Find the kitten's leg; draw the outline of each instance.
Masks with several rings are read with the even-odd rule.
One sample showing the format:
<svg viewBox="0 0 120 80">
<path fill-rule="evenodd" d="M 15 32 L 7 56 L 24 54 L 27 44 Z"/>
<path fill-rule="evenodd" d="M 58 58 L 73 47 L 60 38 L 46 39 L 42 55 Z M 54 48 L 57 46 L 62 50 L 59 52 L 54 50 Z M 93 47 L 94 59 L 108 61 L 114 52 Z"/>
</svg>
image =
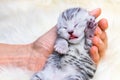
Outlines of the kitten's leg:
<svg viewBox="0 0 120 80">
<path fill-rule="evenodd" d="M 54 48 L 56 52 L 57 51 L 58 53 L 65 54 L 66 54 L 68 50 L 68 42 L 64 39 L 58 38 L 56 41 Z"/>
<path fill-rule="evenodd" d="M 97 26 L 97 22 L 96 22 L 94 17 L 92 16 L 90 16 L 88 22 L 87 23 L 87 27 L 85 29 L 85 42 L 86 46 L 85 44 L 85 49 L 89 49 L 88 50 L 91 48 L 92 44 L 92 39 L 94 36 L 94 32 Z"/>
</svg>

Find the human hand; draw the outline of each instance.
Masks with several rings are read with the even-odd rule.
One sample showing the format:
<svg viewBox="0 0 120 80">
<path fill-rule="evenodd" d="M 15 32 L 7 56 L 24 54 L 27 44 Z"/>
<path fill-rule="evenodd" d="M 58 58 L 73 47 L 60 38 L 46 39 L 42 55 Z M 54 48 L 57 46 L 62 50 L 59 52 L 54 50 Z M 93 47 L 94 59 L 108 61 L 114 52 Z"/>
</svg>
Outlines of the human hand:
<svg viewBox="0 0 120 80">
<path fill-rule="evenodd" d="M 53 27 L 52 29 L 38 39 L 34 42 L 32 43 L 33 51 L 34 49 L 36 53 L 37 51 L 39 55 L 40 54 L 43 56 L 39 58 L 39 63 L 38 65 L 41 65 L 37 67 L 36 65 L 36 70 L 37 70 L 41 69 L 44 65 L 45 62 L 50 54 L 52 53 L 54 44 L 55 41 L 57 36 L 56 33 L 57 29 L 56 31 L 56 27 Z M 102 19 L 98 22 L 98 26 L 95 31 L 95 35 L 93 39 L 93 45 L 90 50 L 90 54 L 92 58 L 95 62 L 96 63 L 98 63 L 101 57 L 103 56 L 107 46 L 107 38 L 105 30 L 107 29 L 108 25 L 107 21 L 106 19 Z M 101 9 L 97 8 L 99 9 L 96 9 L 90 12 L 90 14 L 96 17 L 96 18 L 100 15 L 101 11 Z M 38 60 L 37 60 L 38 58 L 36 58 L 36 62 L 38 62 Z M 34 56 L 34 53 L 33 54 Z"/>
<path fill-rule="evenodd" d="M 98 21 L 98 26 L 95 31 L 95 35 L 93 39 L 93 45 L 90 50 L 91 56 L 92 58 L 95 62 L 96 63 L 98 64 L 99 61 L 102 56 L 104 56 L 106 48 L 107 48 L 107 36 L 105 31 L 108 27 L 108 23 L 106 19 L 104 18 L 102 18 L 102 19 Z M 101 13 L 101 9 L 97 8 L 99 9 L 96 9 L 90 12 L 90 14 L 96 17 L 97 18 Z"/>
</svg>

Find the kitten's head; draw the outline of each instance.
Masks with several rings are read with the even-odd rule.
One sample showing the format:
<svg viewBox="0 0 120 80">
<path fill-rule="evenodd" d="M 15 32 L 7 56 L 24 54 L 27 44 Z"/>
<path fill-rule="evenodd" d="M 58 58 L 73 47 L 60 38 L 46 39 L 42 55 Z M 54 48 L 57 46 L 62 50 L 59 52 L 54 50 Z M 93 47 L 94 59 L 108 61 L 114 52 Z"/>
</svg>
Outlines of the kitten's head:
<svg viewBox="0 0 120 80">
<path fill-rule="evenodd" d="M 84 30 L 85 32 L 85 28 L 88 26 L 88 22 L 91 21 L 89 20 L 94 18 L 94 17 L 89 15 L 89 14 L 86 10 L 79 8 L 72 8 L 70 9 L 69 9 L 63 12 L 60 16 L 58 20 L 57 27 L 58 27 L 58 31 L 56 32 L 58 32 L 58 36 L 59 36 L 67 40 L 68 42 L 76 44 L 77 43 L 79 43 L 83 38 L 84 40 L 85 35 Z"/>
</svg>

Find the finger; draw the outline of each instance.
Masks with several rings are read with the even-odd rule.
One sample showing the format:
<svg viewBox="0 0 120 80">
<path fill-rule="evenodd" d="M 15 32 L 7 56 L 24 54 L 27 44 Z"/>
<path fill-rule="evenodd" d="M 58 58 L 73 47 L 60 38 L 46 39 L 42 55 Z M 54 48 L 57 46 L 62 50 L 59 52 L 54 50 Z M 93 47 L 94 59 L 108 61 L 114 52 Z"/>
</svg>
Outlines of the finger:
<svg viewBox="0 0 120 80">
<path fill-rule="evenodd" d="M 94 16 L 96 18 L 101 14 L 101 10 L 102 9 L 98 8 L 92 11 L 90 11 L 90 14 Z"/>
<path fill-rule="evenodd" d="M 94 33 L 95 36 L 98 36 L 103 42 L 105 40 L 107 36 L 106 37 L 106 32 L 101 30 L 99 27 L 97 27 Z"/>
<path fill-rule="evenodd" d="M 98 64 L 98 63 L 100 59 L 100 57 L 98 53 L 98 48 L 96 46 L 92 46 L 90 50 L 90 53 L 91 57 L 96 64 Z"/>
<path fill-rule="evenodd" d="M 105 45 L 106 48 L 107 46 L 107 35 L 105 31 L 103 31 L 98 27 L 97 27 L 94 34 L 95 34 L 95 36 L 99 37 L 101 39 Z"/>
<path fill-rule="evenodd" d="M 107 48 L 107 40 L 108 40 L 106 32 L 103 32 L 100 37 L 104 44 L 105 44 L 105 48 Z"/>
<path fill-rule="evenodd" d="M 57 31 L 56 27 L 54 27 L 51 29 L 46 33 L 42 36 L 40 37 L 40 41 L 48 40 L 44 43 L 49 42 L 48 44 L 50 45 L 46 45 L 49 47 L 47 48 L 51 48 L 51 44 L 53 46 L 57 36 L 56 31 Z"/>
<path fill-rule="evenodd" d="M 105 45 L 104 42 L 98 37 L 96 35 L 93 39 L 93 45 L 95 45 L 98 49 L 98 51 L 101 58 L 104 54 L 105 49 Z"/>
<path fill-rule="evenodd" d="M 106 48 L 107 44 L 107 36 L 105 31 L 103 31 L 98 27 L 97 27 L 94 34 L 95 34 L 95 36 L 99 37 L 103 42 L 105 45 Z"/>
<path fill-rule="evenodd" d="M 98 27 L 96 27 L 94 34 L 95 36 L 99 36 L 100 37 L 103 31 Z"/>
<path fill-rule="evenodd" d="M 55 26 L 54 28 L 53 26 L 53 28 L 39 38 L 35 41 L 34 42 L 33 44 L 34 46 L 33 45 L 34 49 L 41 51 L 43 53 L 44 53 L 45 56 L 49 56 L 49 53 L 50 55 L 53 50 L 53 47 L 57 36 L 56 31 L 57 31 Z"/>
<path fill-rule="evenodd" d="M 104 19 L 102 19 L 98 22 L 98 26 L 95 31 L 95 35 L 101 35 L 103 31 L 104 31 L 108 28 L 108 24 L 107 20 L 103 18 Z"/>
<path fill-rule="evenodd" d="M 102 19 L 98 22 L 98 26 L 102 29 L 101 30 L 105 31 L 108 27 L 108 23 L 107 19 L 104 18 Z"/>
</svg>

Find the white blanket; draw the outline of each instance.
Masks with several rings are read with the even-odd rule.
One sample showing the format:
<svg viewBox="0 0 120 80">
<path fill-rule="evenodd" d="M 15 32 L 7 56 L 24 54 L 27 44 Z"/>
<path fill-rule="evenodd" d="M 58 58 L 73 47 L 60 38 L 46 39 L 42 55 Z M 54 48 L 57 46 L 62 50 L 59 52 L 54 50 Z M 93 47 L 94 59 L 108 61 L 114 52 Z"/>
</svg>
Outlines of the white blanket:
<svg viewBox="0 0 120 80">
<path fill-rule="evenodd" d="M 56 24 L 59 13 L 68 8 L 73 7 L 77 7 L 79 6 L 87 9 L 90 10 L 94 9 L 98 7 L 102 8 L 102 14 L 99 18 L 98 20 L 103 17 L 108 19 L 109 25 L 109 27 L 107 31 L 108 37 L 108 50 L 107 48 L 106 54 L 101 60 L 98 66 L 98 67 L 97 71 L 93 80 L 120 80 L 120 34 L 120 0 L 0 0 L 0 43 L 19 44 L 29 43 L 32 42 L 51 28 Z M 23 70 L 19 68 L 11 67 L 5 67 L 1 66 L 0 69 L 0 80 L 29 80 L 32 74 L 33 73 L 26 70 Z"/>
</svg>

